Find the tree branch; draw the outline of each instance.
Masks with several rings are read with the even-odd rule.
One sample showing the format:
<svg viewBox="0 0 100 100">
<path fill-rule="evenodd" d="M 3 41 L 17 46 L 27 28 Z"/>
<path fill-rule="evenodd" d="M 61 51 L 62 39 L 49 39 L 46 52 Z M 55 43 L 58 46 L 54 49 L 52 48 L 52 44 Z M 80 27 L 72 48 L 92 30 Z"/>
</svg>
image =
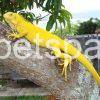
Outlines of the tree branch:
<svg viewBox="0 0 100 100">
<path fill-rule="evenodd" d="M 34 55 L 28 58 L 23 60 L 19 59 L 16 57 L 15 56 L 12 48 L 12 51 L 9 57 L 6 58 L 8 59 L 0 59 L 0 63 L 2 63 L 6 68 L 11 70 L 14 71 L 18 72 L 18 73 L 26 78 L 31 81 L 37 84 L 38 84 L 44 88 L 51 92 L 51 94 L 55 96 L 57 98 L 61 100 L 66 100 L 70 99 L 73 100 L 73 98 L 76 98 L 81 99 L 77 96 L 82 95 L 77 92 L 75 97 L 71 94 L 74 89 L 74 88 L 78 86 L 78 71 L 79 73 L 78 63 L 74 64 L 72 67 L 72 71 L 67 73 L 68 74 L 68 78 L 67 82 L 63 80 L 65 79 L 60 75 L 60 70 L 57 69 L 60 67 L 55 66 L 55 61 L 50 59 L 44 55 L 46 51 L 47 53 L 48 51 L 48 50 L 44 48 L 40 48 L 40 55 L 43 56 L 43 60 L 42 58 L 41 60 L 33 57 Z M 1 23 L 0 24 L 0 41 L 2 38 L 6 38 L 4 39 L 9 40 L 7 37 L 8 34 L 11 33 L 11 29 L 7 26 Z M 5 44 L 0 44 L 0 55 L 2 55 L 6 53 L 7 51 L 7 46 L 6 48 Z M 32 51 L 35 52 L 35 46 L 32 46 Z M 15 42 L 11 42 L 11 46 L 13 49 L 13 45 L 15 44 Z M 85 95 L 89 95 L 88 93 L 90 92 L 86 91 L 85 91 L 83 92 L 87 94 Z M 19 53 L 22 55 L 23 55 L 23 52 Z M 87 86 L 87 85 L 84 85 L 84 87 Z M 88 86 L 89 87 L 88 85 L 87 90 L 88 90 Z"/>
</svg>

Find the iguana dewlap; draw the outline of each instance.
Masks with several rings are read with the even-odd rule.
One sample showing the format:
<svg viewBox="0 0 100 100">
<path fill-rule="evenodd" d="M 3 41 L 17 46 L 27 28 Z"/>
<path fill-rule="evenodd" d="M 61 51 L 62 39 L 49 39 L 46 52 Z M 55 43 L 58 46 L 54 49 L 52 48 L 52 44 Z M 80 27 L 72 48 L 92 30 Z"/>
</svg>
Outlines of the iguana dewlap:
<svg viewBox="0 0 100 100">
<path fill-rule="evenodd" d="M 35 36 L 38 34 L 39 34 L 39 38 L 42 40 L 39 44 L 40 46 L 45 47 L 47 48 L 46 44 L 50 39 L 53 40 L 53 39 L 59 41 L 60 44 L 52 43 L 51 44 L 52 47 L 57 47 L 55 48 L 59 49 L 59 51 L 63 51 L 64 53 L 61 52 L 60 56 L 59 57 L 59 53 L 57 50 L 53 50 L 53 51 L 55 55 L 56 56 L 60 58 L 64 59 L 64 66 L 62 74 L 66 76 L 67 72 L 66 74 L 68 64 L 71 62 L 71 59 L 64 56 L 67 54 L 71 56 L 75 56 L 77 53 L 78 51 L 79 55 L 76 59 L 84 65 L 93 76 L 97 83 L 100 85 L 100 77 L 94 68 L 91 62 L 77 49 L 71 44 L 66 41 L 66 42 L 59 37 L 45 30 L 44 30 L 37 26 L 32 24 L 24 19 L 22 16 L 16 13 L 11 12 L 7 12 L 9 13 L 4 14 L 4 17 L 5 19 L 12 28 L 13 25 L 14 29 L 16 29 L 18 33 L 16 34 L 14 33 L 9 36 L 13 37 L 15 39 L 22 38 L 20 37 L 24 37 L 28 40 L 33 44 L 37 44 L 35 43 L 37 42 L 32 40 L 37 37 Z"/>
</svg>

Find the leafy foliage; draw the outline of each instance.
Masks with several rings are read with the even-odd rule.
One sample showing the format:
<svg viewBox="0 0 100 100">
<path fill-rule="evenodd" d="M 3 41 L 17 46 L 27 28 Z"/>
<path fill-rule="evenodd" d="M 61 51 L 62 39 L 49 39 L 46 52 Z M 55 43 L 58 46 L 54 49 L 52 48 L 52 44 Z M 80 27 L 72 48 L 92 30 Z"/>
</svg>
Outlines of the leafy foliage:
<svg viewBox="0 0 100 100">
<path fill-rule="evenodd" d="M 94 20 L 97 26 L 97 30 L 98 29 L 100 28 L 100 19 L 96 18 Z"/>
<path fill-rule="evenodd" d="M 79 26 L 77 25 L 79 24 L 72 24 L 70 29 L 70 33 L 69 30 L 68 25 L 66 28 L 62 29 L 57 29 L 54 33 L 59 36 L 63 38 L 64 38 L 69 35 L 77 35 L 77 31 Z"/>
<path fill-rule="evenodd" d="M 23 17 L 31 22 L 33 22 L 34 19 L 35 21 L 35 14 L 30 12 L 22 11 L 18 12 L 22 15 L 23 15 Z"/>
<path fill-rule="evenodd" d="M 67 36 L 68 35 L 79 35 L 90 34 L 94 34 L 96 30 L 96 29 L 100 29 L 100 19 L 96 18 L 90 18 L 89 20 L 75 24 L 72 24 L 70 30 L 70 32 L 68 26 L 67 27 L 62 29 L 58 28 L 54 33 L 59 36 L 62 37 L 62 38 Z"/>
<path fill-rule="evenodd" d="M 80 25 L 77 31 L 77 34 L 81 35 L 82 34 L 94 34 L 97 27 L 96 21 L 95 23 L 93 20 L 93 18 L 89 19 L 88 21 L 80 23 Z"/>
<path fill-rule="evenodd" d="M 55 26 L 56 29 L 59 22 L 62 26 L 66 26 L 66 22 L 68 26 L 70 29 L 71 24 L 70 26 L 70 20 L 72 16 L 67 10 L 65 10 L 63 3 L 62 5 L 62 0 L 0 0 L 0 20 L 3 20 L 3 14 L 10 11 L 15 12 L 20 12 L 20 14 L 21 14 L 28 20 L 32 22 L 35 20 L 38 22 L 41 18 L 37 19 L 39 18 L 35 16 L 36 15 L 31 12 L 23 11 L 21 10 L 25 9 L 24 10 L 28 8 L 29 10 L 30 8 L 30 10 L 34 8 L 34 3 L 37 7 L 37 8 L 41 7 L 43 11 L 48 12 L 50 14 L 49 19 L 48 23 L 47 21 L 47 25 L 46 29 L 49 30 L 51 30 L 55 24 L 56 28 Z"/>
</svg>

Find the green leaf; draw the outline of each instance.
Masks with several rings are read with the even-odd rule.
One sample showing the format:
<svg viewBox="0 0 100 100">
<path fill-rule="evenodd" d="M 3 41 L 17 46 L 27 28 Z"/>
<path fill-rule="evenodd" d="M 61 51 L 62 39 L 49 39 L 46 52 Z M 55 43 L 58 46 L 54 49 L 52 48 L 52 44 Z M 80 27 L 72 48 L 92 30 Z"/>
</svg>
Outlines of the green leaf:
<svg viewBox="0 0 100 100">
<path fill-rule="evenodd" d="M 53 0 L 47 0 L 46 7 L 45 9 L 48 10 L 50 9 L 50 5 L 52 1 Z"/>
<path fill-rule="evenodd" d="M 30 12 L 20 11 L 19 13 L 26 19 L 31 22 L 33 22 L 35 19 L 35 14 L 34 14 Z"/>
<path fill-rule="evenodd" d="M 65 19 L 61 16 L 58 16 L 58 20 L 61 24 L 62 22 L 65 28 L 66 23 Z"/>
<path fill-rule="evenodd" d="M 51 30 L 55 22 L 54 19 L 53 15 L 52 15 L 49 17 L 49 21 L 47 23 L 46 30 L 50 31 L 50 28 Z"/>
<path fill-rule="evenodd" d="M 70 32 L 71 25 L 70 21 L 72 17 L 72 14 L 66 10 L 65 9 L 61 9 L 60 12 L 62 17 L 66 20 L 69 30 Z"/>
<path fill-rule="evenodd" d="M 31 10 L 33 8 L 34 4 L 33 0 L 29 0 L 27 6 L 28 4 L 28 8 Z"/>
<path fill-rule="evenodd" d="M 54 19 L 56 20 L 58 16 L 59 12 L 61 8 L 62 2 L 62 0 L 54 0 Z"/>
<path fill-rule="evenodd" d="M 61 8 L 60 13 L 67 18 L 69 15 L 69 18 L 72 18 L 72 14 L 68 11 L 64 9 L 62 9 Z"/>
<path fill-rule="evenodd" d="M 46 1 L 44 0 L 39 0 L 39 4 L 44 5 L 42 4 Z"/>
</svg>

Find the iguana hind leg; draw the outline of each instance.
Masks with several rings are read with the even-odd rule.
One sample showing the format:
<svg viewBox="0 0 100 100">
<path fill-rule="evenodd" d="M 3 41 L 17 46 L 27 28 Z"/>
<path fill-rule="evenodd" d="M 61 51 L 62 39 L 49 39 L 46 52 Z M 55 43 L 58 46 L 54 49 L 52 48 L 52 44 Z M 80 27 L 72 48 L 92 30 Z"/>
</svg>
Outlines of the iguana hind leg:
<svg viewBox="0 0 100 100">
<path fill-rule="evenodd" d="M 67 79 L 67 73 L 68 67 L 72 67 L 69 65 L 71 65 L 71 61 L 73 61 L 69 58 L 65 58 L 62 64 L 60 65 L 63 65 L 62 76 L 66 77 L 65 78 L 66 81 Z M 71 71 L 71 68 L 70 69 Z"/>
<path fill-rule="evenodd" d="M 62 53 L 60 49 L 56 50 L 58 49 L 52 51 L 56 57 L 60 58 L 64 61 L 62 62 L 64 63 L 58 64 L 63 66 L 62 72 L 62 76 L 66 77 L 65 78 L 66 81 L 67 79 L 67 70 L 68 66 L 71 67 L 70 64 L 71 66 L 72 57 L 69 55 L 65 53 Z M 71 68 L 70 69 L 71 71 Z"/>
</svg>

